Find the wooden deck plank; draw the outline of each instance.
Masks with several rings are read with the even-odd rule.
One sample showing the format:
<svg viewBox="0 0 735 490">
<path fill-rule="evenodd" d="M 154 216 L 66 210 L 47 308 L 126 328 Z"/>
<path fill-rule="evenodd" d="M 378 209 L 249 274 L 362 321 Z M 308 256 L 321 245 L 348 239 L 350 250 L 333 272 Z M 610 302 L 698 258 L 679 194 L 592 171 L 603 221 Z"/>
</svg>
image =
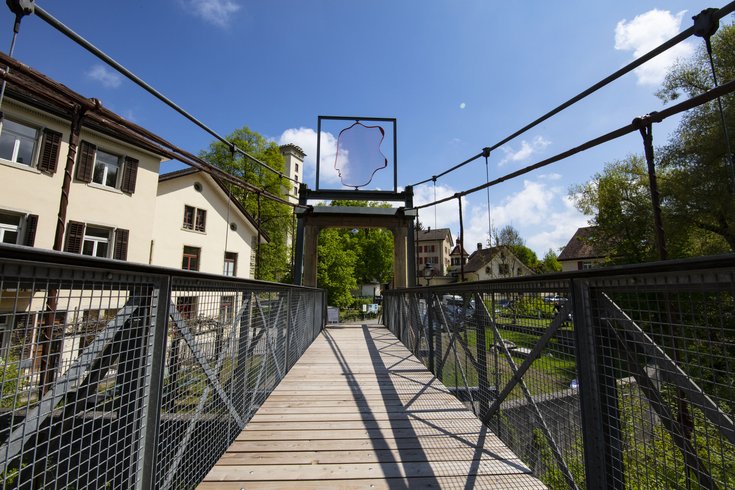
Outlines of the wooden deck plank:
<svg viewBox="0 0 735 490">
<path fill-rule="evenodd" d="M 316 488 L 545 488 L 507 447 L 469 411 L 384 327 L 376 325 L 328 328 L 312 345 L 273 392 L 200 485 L 200 489 L 255 488 L 271 489 Z"/>
</svg>

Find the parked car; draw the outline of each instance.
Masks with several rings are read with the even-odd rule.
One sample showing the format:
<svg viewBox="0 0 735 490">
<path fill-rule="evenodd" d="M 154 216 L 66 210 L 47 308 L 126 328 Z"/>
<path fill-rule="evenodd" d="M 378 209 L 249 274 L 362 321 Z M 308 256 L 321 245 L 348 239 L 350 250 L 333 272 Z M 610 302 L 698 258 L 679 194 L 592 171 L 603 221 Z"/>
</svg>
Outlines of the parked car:
<svg viewBox="0 0 735 490">
<path fill-rule="evenodd" d="M 544 300 L 545 303 L 556 304 L 560 305 L 561 304 L 568 302 L 568 298 L 563 297 L 559 296 L 551 296 L 549 297 L 545 297 Z"/>
<path fill-rule="evenodd" d="M 453 295 L 444 295 L 442 298 L 442 302 L 445 313 L 449 318 L 447 320 L 456 321 L 473 317 L 475 312 L 475 304 L 474 299 L 470 299 L 466 304 L 463 296 Z"/>
</svg>

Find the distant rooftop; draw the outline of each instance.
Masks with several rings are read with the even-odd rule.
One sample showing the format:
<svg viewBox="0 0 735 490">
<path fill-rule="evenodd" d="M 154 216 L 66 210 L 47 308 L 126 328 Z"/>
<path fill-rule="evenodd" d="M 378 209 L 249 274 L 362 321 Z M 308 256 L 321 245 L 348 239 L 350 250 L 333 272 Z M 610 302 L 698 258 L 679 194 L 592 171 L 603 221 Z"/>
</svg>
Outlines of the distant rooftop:
<svg viewBox="0 0 735 490">
<path fill-rule="evenodd" d="M 577 230 L 557 258 L 561 261 L 568 260 L 575 260 L 604 257 L 605 256 L 593 247 L 589 240 L 595 227 L 582 227 L 577 229 Z"/>
</svg>

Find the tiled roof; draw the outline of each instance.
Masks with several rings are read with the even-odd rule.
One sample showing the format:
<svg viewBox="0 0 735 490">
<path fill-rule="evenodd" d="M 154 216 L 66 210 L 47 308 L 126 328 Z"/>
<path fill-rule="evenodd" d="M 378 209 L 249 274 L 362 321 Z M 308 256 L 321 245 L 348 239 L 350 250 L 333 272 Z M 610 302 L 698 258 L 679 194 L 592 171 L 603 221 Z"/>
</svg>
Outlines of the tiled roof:
<svg viewBox="0 0 735 490">
<path fill-rule="evenodd" d="M 451 244 L 453 244 L 453 238 L 452 240 L 451 230 L 447 228 L 441 228 L 437 229 L 432 229 L 418 230 L 416 233 L 418 241 L 439 241 L 444 240 L 448 236 Z"/>
<path fill-rule="evenodd" d="M 464 272 L 474 272 L 486 266 L 487 263 L 491 261 L 494 256 L 499 252 L 502 247 L 489 247 L 491 248 L 486 248 L 475 251 L 469 258 L 468 262 L 464 265 Z"/>
<path fill-rule="evenodd" d="M 597 258 L 605 256 L 595 249 L 594 246 L 590 244 L 589 240 L 595 227 L 582 227 L 578 229 L 559 255 L 557 260 L 574 260 L 592 258 Z"/>
</svg>

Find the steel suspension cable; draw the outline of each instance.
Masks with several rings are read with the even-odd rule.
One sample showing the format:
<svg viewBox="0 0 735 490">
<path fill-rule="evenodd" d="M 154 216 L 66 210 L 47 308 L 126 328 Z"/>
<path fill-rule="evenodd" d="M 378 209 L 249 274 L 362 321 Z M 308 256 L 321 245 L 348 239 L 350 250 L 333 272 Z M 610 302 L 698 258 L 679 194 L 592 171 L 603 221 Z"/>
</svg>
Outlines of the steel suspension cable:
<svg viewBox="0 0 735 490">
<path fill-rule="evenodd" d="M 716 9 L 706 9 L 693 18 L 695 23 L 694 26 L 696 35 L 703 38 L 705 42 L 705 46 L 709 61 L 714 87 L 718 87 L 718 81 L 711 41 L 711 37 L 715 34 L 719 27 L 719 20 L 714 15 Z M 730 177 L 731 191 L 735 196 L 735 163 L 733 155 L 721 97 L 717 97 L 717 101 L 721 125 L 727 154 L 726 159 L 726 164 L 730 172 Z"/>
<path fill-rule="evenodd" d="M 576 103 L 637 68 L 648 61 L 695 34 L 695 26 L 691 26 L 682 32 L 603 79 L 518 130 L 489 147 L 489 151 L 493 151 Z M 416 186 L 427 183 L 433 179 L 450 173 L 479 158 L 484 153 L 480 153 L 431 178 L 426 179 L 412 185 Z M 711 13 L 712 17 L 718 20 L 735 11 L 735 0 Z"/>
<path fill-rule="evenodd" d="M 447 202 L 460 196 L 466 196 L 549 165 L 579 153 L 639 130 L 641 124 L 648 122 L 660 122 L 665 119 L 713 100 L 720 96 L 735 92 L 735 79 L 697 96 L 658 112 L 653 112 L 640 118 L 636 118 L 632 123 L 590 140 L 583 144 L 531 165 L 525 167 L 483 184 L 455 194 L 451 196 L 408 209 L 421 209 Z"/>
<path fill-rule="evenodd" d="M 298 182 L 282 172 L 274 169 L 254 156 L 241 149 L 182 108 L 153 87 L 98 48 L 36 4 L 34 11 L 40 18 L 98 58 L 119 72 L 127 78 L 212 136 L 246 158 L 279 176 L 293 182 Z"/>
</svg>

